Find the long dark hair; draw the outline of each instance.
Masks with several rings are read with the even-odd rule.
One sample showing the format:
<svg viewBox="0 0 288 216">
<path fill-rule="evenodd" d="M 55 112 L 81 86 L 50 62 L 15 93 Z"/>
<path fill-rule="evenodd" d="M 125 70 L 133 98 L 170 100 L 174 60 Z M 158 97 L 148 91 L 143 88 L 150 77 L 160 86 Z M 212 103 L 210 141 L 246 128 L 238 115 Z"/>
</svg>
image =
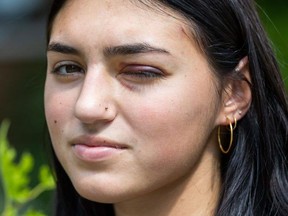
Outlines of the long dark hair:
<svg viewBox="0 0 288 216">
<path fill-rule="evenodd" d="M 242 58 L 247 56 L 249 60 L 251 83 L 252 101 L 250 109 L 237 126 L 234 146 L 228 155 L 223 155 L 221 159 L 222 187 L 219 203 L 215 214 L 223 216 L 250 215 L 288 215 L 288 115 L 287 100 L 284 86 L 275 57 L 257 14 L 254 1 L 248 0 L 161 0 L 152 2 L 171 8 L 187 18 L 196 33 L 194 36 L 203 50 L 220 81 L 228 77 L 236 77 L 234 69 Z M 57 215 L 114 215 L 112 205 L 102 204 L 89 201 L 81 197 L 74 189 L 67 175 L 55 156 L 55 167 L 57 178 Z M 48 21 L 47 37 L 49 41 L 53 20 L 66 1 L 62 0 L 55 0 Z"/>
</svg>

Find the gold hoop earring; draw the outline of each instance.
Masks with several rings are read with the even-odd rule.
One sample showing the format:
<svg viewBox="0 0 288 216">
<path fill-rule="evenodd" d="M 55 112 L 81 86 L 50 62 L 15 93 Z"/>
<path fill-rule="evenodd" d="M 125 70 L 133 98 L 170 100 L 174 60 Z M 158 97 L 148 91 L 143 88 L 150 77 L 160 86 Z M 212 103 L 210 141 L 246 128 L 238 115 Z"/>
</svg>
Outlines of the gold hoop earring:
<svg viewBox="0 0 288 216">
<path fill-rule="evenodd" d="M 233 130 L 235 130 L 237 125 L 237 120 L 234 116 L 234 123 Z M 228 124 L 233 124 L 231 122 Z M 228 120 L 229 118 L 226 119 Z M 229 120 L 229 121 L 230 121 L 231 120 Z"/>
<path fill-rule="evenodd" d="M 235 117 L 234 118 L 235 122 L 234 123 L 234 127 L 232 124 L 229 118 L 227 116 L 226 118 L 229 123 L 230 138 L 229 145 L 226 151 L 225 149 L 224 149 L 222 145 L 221 138 L 221 126 L 218 127 L 218 142 L 221 152 L 225 154 L 229 153 L 230 150 L 232 146 L 233 140 L 233 134 L 234 136 L 233 132 L 235 129 L 237 125 L 237 121 Z"/>
</svg>

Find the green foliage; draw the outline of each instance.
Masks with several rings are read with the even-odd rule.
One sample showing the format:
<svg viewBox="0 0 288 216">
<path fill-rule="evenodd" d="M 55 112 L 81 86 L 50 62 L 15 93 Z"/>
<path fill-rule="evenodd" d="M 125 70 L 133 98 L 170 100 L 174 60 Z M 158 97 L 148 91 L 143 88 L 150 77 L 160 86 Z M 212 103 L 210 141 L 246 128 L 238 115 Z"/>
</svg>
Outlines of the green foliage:
<svg viewBox="0 0 288 216">
<path fill-rule="evenodd" d="M 287 29 L 288 13 L 287 14 L 288 7 L 287 0 L 273 0 L 275 1 L 267 0 L 256 0 L 258 6 L 258 10 L 263 23 L 265 28 L 272 43 L 281 69 L 283 78 L 288 91 L 288 27 Z"/>
<path fill-rule="evenodd" d="M 26 152 L 22 154 L 18 162 L 16 162 L 17 153 L 15 149 L 10 146 L 8 141 L 7 136 L 9 125 L 9 121 L 3 121 L 0 130 L 0 181 L 2 188 L 3 193 L 0 194 L 1 198 L 3 201 L 4 205 L 0 207 L 0 215 L 7 216 L 15 216 L 19 215 L 32 216 L 41 216 L 46 215 L 39 211 L 29 208 L 25 211 L 31 202 L 37 198 L 41 194 L 45 191 L 54 189 L 55 185 L 53 177 L 47 165 L 43 165 L 40 167 L 38 180 L 39 180 L 38 184 L 32 188 L 30 186 L 30 174 L 33 169 L 34 162 L 34 158 L 30 153 Z"/>
</svg>

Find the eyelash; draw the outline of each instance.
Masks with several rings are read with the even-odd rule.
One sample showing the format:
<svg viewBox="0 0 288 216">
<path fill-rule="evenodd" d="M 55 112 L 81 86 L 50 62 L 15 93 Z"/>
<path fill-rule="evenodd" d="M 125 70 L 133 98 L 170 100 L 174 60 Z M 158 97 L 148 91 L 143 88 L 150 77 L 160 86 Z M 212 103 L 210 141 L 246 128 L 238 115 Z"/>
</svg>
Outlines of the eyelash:
<svg viewBox="0 0 288 216">
<path fill-rule="evenodd" d="M 133 66 L 128 66 L 119 74 L 123 74 L 132 77 L 136 77 L 140 79 L 141 80 L 151 80 L 164 77 L 164 75 L 162 71 L 156 68 L 150 66 L 132 65 Z"/>
<path fill-rule="evenodd" d="M 137 83 L 139 84 L 143 83 L 144 84 L 148 82 L 151 82 L 158 79 L 165 78 L 165 74 L 159 69 L 151 66 L 141 65 L 129 65 L 125 67 L 115 76 L 119 76 L 127 82 Z M 54 74 L 61 77 L 69 79 L 74 79 L 85 74 L 85 70 L 80 66 L 74 63 L 65 62 L 57 64 L 52 71 L 52 74 Z M 73 71 L 69 73 L 69 69 Z"/>
<path fill-rule="evenodd" d="M 70 63 L 62 63 L 58 65 L 56 65 L 56 66 L 52 71 L 52 73 L 57 75 L 66 77 L 69 76 L 75 76 L 80 74 L 78 73 L 84 74 L 85 72 L 79 65 Z M 62 71 L 61 70 L 65 68 L 67 70 L 68 68 L 66 67 L 71 67 L 70 69 L 74 70 L 71 72 L 67 72 L 66 70 L 66 73 Z"/>
<path fill-rule="evenodd" d="M 132 76 L 142 79 L 150 79 L 162 77 L 162 75 L 161 74 L 148 71 L 139 71 L 135 72 L 124 72 L 125 75 Z"/>
</svg>

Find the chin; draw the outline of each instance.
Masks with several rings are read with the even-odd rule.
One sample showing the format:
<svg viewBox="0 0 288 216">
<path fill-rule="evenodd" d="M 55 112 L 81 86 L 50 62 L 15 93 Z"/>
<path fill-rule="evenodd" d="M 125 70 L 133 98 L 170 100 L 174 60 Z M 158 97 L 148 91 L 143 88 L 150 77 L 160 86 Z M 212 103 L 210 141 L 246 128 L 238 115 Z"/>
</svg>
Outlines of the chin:
<svg viewBox="0 0 288 216">
<path fill-rule="evenodd" d="M 88 200 L 99 203 L 112 204 L 122 202 L 126 200 L 127 200 L 127 194 L 120 194 L 116 192 L 104 191 L 103 192 L 103 188 L 101 191 L 91 190 L 76 188 L 76 190 L 80 195 L 82 197 Z"/>
<path fill-rule="evenodd" d="M 131 194 L 127 193 L 127 189 L 125 192 L 121 187 L 117 186 L 117 183 L 112 183 L 104 182 L 106 183 L 102 184 L 99 182 L 96 183 L 96 180 L 90 179 L 91 180 L 85 179 L 87 180 L 78 181 L 74 182 L 72 181 L 73 186 L 80 195 L 82 197 L 91 201 L 101 203 L 111 204 L 121 202 L 128 199 L 126 198 L 131 196 Z"/>
</svg>

